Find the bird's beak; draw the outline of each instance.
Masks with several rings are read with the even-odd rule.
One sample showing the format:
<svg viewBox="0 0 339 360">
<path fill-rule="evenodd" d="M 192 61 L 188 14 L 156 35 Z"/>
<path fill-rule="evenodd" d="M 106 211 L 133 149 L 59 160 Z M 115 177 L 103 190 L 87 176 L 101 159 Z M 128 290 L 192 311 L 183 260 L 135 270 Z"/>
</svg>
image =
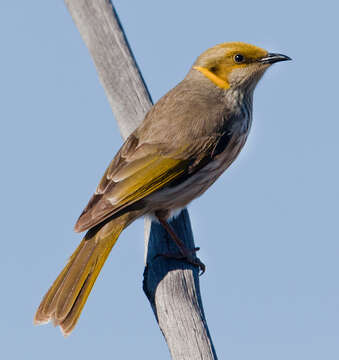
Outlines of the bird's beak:
<svg viewBox="0 0 339 360">
<path fill-rule="evenodd" d="M 285 55 L 276 53 L 268 53 L 265 57 L 258 60 L 260 63 L 265 64 L 272 64 L 277 62 L 284 61 L 292 60 L 291 58 Z"/>
</svg>

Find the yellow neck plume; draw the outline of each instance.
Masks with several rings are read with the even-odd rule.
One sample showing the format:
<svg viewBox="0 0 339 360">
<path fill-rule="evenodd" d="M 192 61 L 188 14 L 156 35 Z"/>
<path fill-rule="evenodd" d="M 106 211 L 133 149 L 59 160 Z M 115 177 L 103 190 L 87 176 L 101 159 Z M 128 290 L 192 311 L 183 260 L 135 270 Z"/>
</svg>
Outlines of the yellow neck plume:
<svg viewBox="0 0 339 360">
<path fill-rule="evenodd" d="M 217 86 L 220 88 L 224 89 L 228 89 L 230 87 L 229 83 L 225 80 L 219 77 L 213 73 L 208 69 L 204 67 L 196 66 L 193 67 L 193 68 L 199 71 L 206 77 L 211 81 Z"/>
</svg>

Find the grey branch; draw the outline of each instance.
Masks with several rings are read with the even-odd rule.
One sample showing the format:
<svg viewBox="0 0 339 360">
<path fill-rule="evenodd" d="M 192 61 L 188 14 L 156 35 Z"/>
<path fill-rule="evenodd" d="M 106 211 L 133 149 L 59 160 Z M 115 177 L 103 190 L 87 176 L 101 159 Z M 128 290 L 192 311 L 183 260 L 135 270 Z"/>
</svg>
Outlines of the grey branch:
<svg viewBox="0 0 339 360">
<path fill-rule="evenodd" d="M 203 310 L 200 293 L 198 269 L 184 262 L 166 258 L 160 254 L 177 252 L 178 251 L 169 239 L 167 234 L 161 226 L 146 218 L 145 225 L 145 257 L 146 263 L 143 287 L 151 305 L 162 332 L 166 340 L 173 359 L 177 360 L 190 359 L 217 359 L 212 343 Z M 151 98 L 137 65 L 113 5 L 109 0 L 65 0 L 68 9 L 91 55 L 122 135 L 125 138 L 139 125 L 152 104 Z M 188 213 L 186 209 L 170 223 L 189 249 L 195 247 Z"/>
</svg>

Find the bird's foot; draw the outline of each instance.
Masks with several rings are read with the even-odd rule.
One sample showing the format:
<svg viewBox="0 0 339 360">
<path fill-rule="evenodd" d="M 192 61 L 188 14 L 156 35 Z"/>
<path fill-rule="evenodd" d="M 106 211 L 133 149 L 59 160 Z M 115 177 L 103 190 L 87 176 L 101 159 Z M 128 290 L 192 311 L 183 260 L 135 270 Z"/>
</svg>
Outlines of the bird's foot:
<svg viewBox="0 0 339 360">
<path fill-rule="evenodd" d="M 195 253 L 201 249 L 198 247 L 192 250 L 188 249 L 187 248 L 188 251 L 184 253 L 186 254 L 182 254 L 164 253 L 156 255 L 158 256 L 162 256 L 169 259 L 183 260 L 190 264 L 199 268 L 199 276 L 200 276 L 205 272 L 206 268 L 205 264 L 197 257 L 196 257 Z"/>
<path fill-rule="evenodd" d="M 180 251 L 180 255 L 166 254 L 161 254 L 164 256 L 170 258 L 174 258 L 180 260 L 184 260 L 189 263 L 193 265 L 198 267 L 201 275 L 205 272 L 206 267 L 195 254 L 200 248 L 188 249 L 183 241 L 179 237 L 167 221 L 167 219 L 159 213 L 155 213 L 159 221 L 172 239 Z"/>
</svg>

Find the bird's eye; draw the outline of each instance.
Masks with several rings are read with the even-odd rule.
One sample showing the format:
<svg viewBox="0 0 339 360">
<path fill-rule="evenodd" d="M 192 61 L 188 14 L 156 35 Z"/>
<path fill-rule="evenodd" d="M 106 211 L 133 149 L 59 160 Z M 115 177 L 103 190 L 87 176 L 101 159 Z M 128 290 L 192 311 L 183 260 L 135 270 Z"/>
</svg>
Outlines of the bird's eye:
<svg viewBox="0 0 339 360">
<path fill-rule="evenodd" d="M 244 60 L 244 56 L 241 54 L 236 54 L 234 57 L 234 61 L 237 63 L 242 63 Z"/>
</svg>

